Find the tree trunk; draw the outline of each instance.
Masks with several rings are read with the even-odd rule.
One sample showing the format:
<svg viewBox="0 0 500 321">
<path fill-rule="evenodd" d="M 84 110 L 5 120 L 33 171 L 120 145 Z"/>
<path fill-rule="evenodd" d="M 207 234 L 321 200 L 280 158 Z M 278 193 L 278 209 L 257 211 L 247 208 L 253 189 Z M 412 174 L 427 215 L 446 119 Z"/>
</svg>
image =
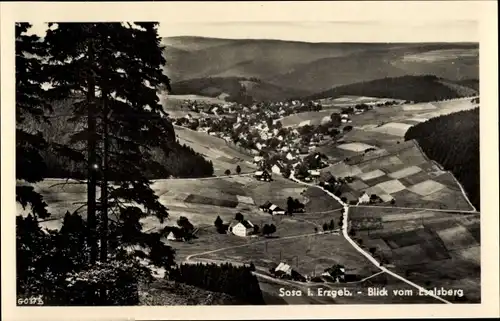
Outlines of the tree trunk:
<svg viewBox="0 0 500 321">
<path fill-rule="evenodd" d="M 107 238 L 108 234 L 108 181 L 107 177 L 108 163 L 109 143 L 108 130 L 108 122 L 109 114 L 108 110 L 107 93 L 103 91 L 103 120 L 103 155 L 102 170 L 101 193 L 101 221 L 100 246 L 100 258 L 101 262 L 106 262 L 108 254 L 108 242 Z"/>
<path fill-rule="evenodd" d="M 96 164 L 96 109 L 95 98 L 96 94 L 95 89 L 94 60 L 95 60 L 92 40 L 90 39 L 88 49 L 88 56 L 90 68 L 88 75 L 88 91 L 87 95 L 88 109 L 88 117 L 87 121 L 88 131 L 88 142 L 87 146 L 88 150 L 88 170 L 87 193 L 87 205 L 88 209 L 87 216 L 87 220 L 89 231 L 90 257 L 90 263 L 93 264 L 97 261 L 98 248 L 97 244 L 96 225 L 96 191 L 97 179 L 96 175 L 97 171 Z"/>
</svg>

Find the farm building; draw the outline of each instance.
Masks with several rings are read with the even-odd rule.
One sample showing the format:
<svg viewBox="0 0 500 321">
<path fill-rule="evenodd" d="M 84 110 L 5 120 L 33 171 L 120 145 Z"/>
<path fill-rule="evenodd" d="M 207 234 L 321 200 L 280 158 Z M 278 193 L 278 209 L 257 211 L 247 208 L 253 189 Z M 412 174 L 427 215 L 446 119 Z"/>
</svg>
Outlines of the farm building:
<svg viewBox="0 0 500 321">
<path fill-rule="evenodd" d="M 342 265 L 337 264 L 329 268 L 325 269 L 324 273 L 322 273 L 322 276 L 325 276 L 331 278 L 336 282 L 344 282 L 345 280 L 345 267 Z"/>
<path fill-rule="evenodd" d="M 254 175 L 254 176 L 257 180 L 264 181 L 271 181 L 272 177 L 270 173 L 268 171 L 264 170 L 262 171 L 256 171 Z"/>
<path fill-rule="evenodd" d="M 268 212 L 270 207 L 273 205 L 271 202 L 267 201 L 267 202 L 260 206 L 259 209 L 264 212 Z"/>
<path fill-rule="evenodd" d="M 319 171 L 315 170 L 308 170 L 309 175 L 314 178 L 316 178 L 320 177 L 321 173 Z"/>
<path fill-rule="evenodd" d="M 242 220 L 244 221 L 233 221 L 229 226 L 228 231 L 235 235 L 243 237 L 245 237 L 252 234 L 254 230 L 254 226 L 251 222 L 247 220 Z"/>
<path fill-rule="evenodd" d="M 276 174 L 280 174 L 282 170 L 281 167 L 276 164 L 272 166 L 271 171 Z"/>
<path fill-rule="evenodd" d="M 181 229 L 172 229 L 168 235 L 167 236 L 167 240 L 172 241 L 185 241 L 184 234 Z"/>
<path fill-rule="evenodd" d="M 360 198 L 359 196 L 358 203 L 359 204 L 363 204 L 368 203 L 370 202 L 370 198 L 369 195 L 365 192 Z"/>
<path fill-rule="evenodd" d="M 286 211 L 278 206 L 274 204 L 269 207 L 268 212 L 272 215 L 285 215 L 286 213 Z"/>
<path fill-rule="evenodd" d="M 253 163 L 258 163 L 262 161 L 263 161 L 264 158 L 261 156 L 254 156 Z"/>
<path fill-rule="evenodd" d="M 292 270 L 291 266 L 285 263 L 281 262 L 274 270 L 276 272 L 282 271 L 280 272 L 283 273 L 283 274 L 291 276 L 292 272 Z"/>
</svg>

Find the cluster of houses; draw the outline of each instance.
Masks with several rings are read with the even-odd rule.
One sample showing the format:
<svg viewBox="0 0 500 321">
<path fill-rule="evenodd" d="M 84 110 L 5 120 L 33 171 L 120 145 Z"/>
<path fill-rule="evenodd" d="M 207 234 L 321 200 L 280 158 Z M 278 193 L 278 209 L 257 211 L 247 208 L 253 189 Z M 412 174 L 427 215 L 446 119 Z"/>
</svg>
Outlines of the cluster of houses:
<svg viewBox="0 0 500 321">
<path fill-rule="evenodd" d="M 291 279 L 297 281 L 304 282 L 308 281 L 309 282 L 324 282 L 341 283 L 346 281 L 345 267 L 342 265 L 336 264 L 330 267 L 326 268 L 320 276 L 312 275 L 303 276 L 295 270 L 288 264 L 284 262 L 280 262 L 277 266 L 270 269 L 269 271 L 271 275 L 277 278 L 286 279 Z"/>
<path fill-rule="evenodd" d="M 189 114 L 177 120 L 177 124 L 218 137 L 242 147 L 255 157 L 253 162 L 260 163 L 264 155 L 273 160 L 269 165 L 269 170 L 277 174 L 281 174 L 287 166 L 297 167 L 303 157 L 315 151 L 317 147 L 329 141 L 329 136 L 323 133 L 313 132 L 305 140 L 300 128 L 284 128 L 279 119 L 294 113 L 311 110 L 320 110 L 322 106 L 317 103 L 295 100 L 288 102 L 257 103 L 250 106 L 245 106 L 237 104 L 230 104 L 218 106 L 213 104 L 200 107 L 196 104 L 190 107 L 194 115 Z M 202 116 L 208 112 L 213 113 L 208 117 Z M 199 111 L 199 116 L 194 116 L 195 111 Z M 331 117 L 327 116 L 327 121 Z M 224 123 L 222 127 L 219 123 Z"/>
</svg>

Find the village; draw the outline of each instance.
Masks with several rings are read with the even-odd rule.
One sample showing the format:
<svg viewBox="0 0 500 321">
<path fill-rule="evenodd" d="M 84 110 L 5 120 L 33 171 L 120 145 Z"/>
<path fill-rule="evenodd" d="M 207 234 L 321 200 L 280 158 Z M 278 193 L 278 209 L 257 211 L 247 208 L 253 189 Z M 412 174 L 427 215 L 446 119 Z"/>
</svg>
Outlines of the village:
<svg viewBox="0 0 500 321">
<path fill-rule="evenodd" d="M 249 107 L 231 103 L 220 105 L 186 101 L 184 107 L 189 111 L 186 116 L 175 119 L 175 124 L 220 138 L 232 145 L 252 156 L 253 163 L 259 168 L 250 174 L 260 182 L 272 182 L 274 174 L 287 179 L 292 175 L 297 179 L 317 185 L 341 197 L 342 193 L 342 186 L 352 181 L 352 177 L 335 177 L 327 171 L 321 172 L 320 170 L 331 165 L 328 157 L 317 150 L 322 145 L 340 140 L 343 134 L 351 129 L 352 115 L 358 115 L 374 107 L 368 104 L 363 104 L 342 108 L 341 114 L 333 111 L 331 115 L 323 117 L 318 126 L 304 122 L 296 126 L 285 127 L 281 122 L 281 118 L 297 113 L 322 110 L 322 105 L 318 102 L 304 102 L 296 100 L 289 102 L 255 104 Z M 287 279 L 302 282 L 331 283 L 346 282 L 354 275 L 346 275 L 344 266 L 340 264 L 331 265 L 319 274 L 302 275 L 285 262 L 281 261 L 274 264 L 268 271 L 269 275 L 276 278 Z M 244 217 L 241 213 L 236 213 L 233 221 L 225 222 L 218 216 L 214 223 L 217 233 L 233 235 L 244 238 L 254 238 L 258 237 L 271 238 L 278 228 L 273 224 L 265 224 L 260 227 Z M 304 205 L 297 200 L 288 197 L 286 209 L 268 201 L 258 207 L 259 211 L 274 216 L 292 216 L 297 213 L 304 213 Z M 361 191 L 357 197 L 348 199 L 342 196 L 342 201 L 354 204 L 384 202 L 376 195 L 370 195 Z M 170 241 L 188 241 L 194 234 L 192 225 L 189 233 L 182 233 L 182 228 L 173 230 L 166 238 Z M 316 228 L 315 232 L 319 234 L 328 233 L 339 234 L 339 228 L 334 228 L 334 221 L 324 223 L 322 231 Z"/>
<path fill-rule="evenodd" d="M 407 103 L 403 101 L 393 101 L 366 103 L 343 107 L 340 113 L 333 109 L 331 114 L 323 117 L 319 123 L 315 125 L 306 120 L 295 126 L 284 126 L 281 121 L 285 117 L 295 114 L 308 112 L 329 111 L 321 105 L 322 101 L 307 101 L 293 100 L 284 102 L 256 103 L 249 107 L 234 103 L 228 103 L 222 105 L 188 101 L 184 101 L 184 108 L 190 111 L 186 116 L 175 119 L 175 124 L 223 139 L 227 144 L 252 157 L 254 163 L 258 168 L 253 174 L 256 180 L 270 182 L 273 175 L 279 175 L 288 179 L 293 170 L 297 179 L 317 184 L 336 194 L 340 197 L 343 184 L 351 183 L 353 178 L 349 176 L 343 177 L 334 177 L 327 171 L 320 170 L 332 165 L 330 158 L 319 151 L 321 146 L 330 145 L 341 142 L 343 135 L 353 129 L 351 116 L 359 115 L 376 107 Z M 343 201 L 351 204 L 382 202 L 395 203 L 393 198 L 384 199 L 374 194 L 368 196 L 363 190 L 355 194 L 351 192 L 343 196 Z M 370 149 L 359 154 L 367 153 Z"/>
</svg>

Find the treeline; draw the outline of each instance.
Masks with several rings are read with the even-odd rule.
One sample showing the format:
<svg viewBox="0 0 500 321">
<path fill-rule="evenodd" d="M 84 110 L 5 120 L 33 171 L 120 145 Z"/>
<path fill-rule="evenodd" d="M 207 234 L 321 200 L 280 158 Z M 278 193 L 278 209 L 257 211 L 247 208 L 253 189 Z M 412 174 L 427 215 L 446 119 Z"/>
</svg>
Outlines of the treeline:
<svg viewBox="0 0 500 321">
<path fill-rule="evenodd" d="M 479 210 L 480 208 L 480 180 L 479 175 L 480 171 L 479 128 L 479 107 L 472 110 L 462 111 L 447 115 L 440 116 L 414 126 L 408 130 L 405 136 L 405 140 L 415 139 L 419 144 L 428 157 L 442 165 L 445 170 L 451 171 L 461 184 L 465 190 L 471 203 Z"/>
<path fill-rule="evenodd" d="M 260 305 L 264 303 L 262 293 L 257 279 L 252 273 L 252 267 L 246 266 L 233 266 L 232 264 L 226 263 L 220 265 L 214 264 L 182 264 L 170 272 L 169 279 L 215 292 L 222 292 L 234 297 L 244 304 Z"/>
<path fill-rule="evenodd" d="M 432 75 L 427 75 L 423 76 L 406 76 L 380 79 L 341 86 L 307 97 L 307 99 L 319 99 L 327 97 L 335 98 L 346 95 L 350 95 L 391 98 L 417 102 L 424 102 L 437 101 L 475 95 L 478 92 L 472 88 L 464 87 L 449 80 L 442 79 Z M 445 83 L 449 83 L 455 86 L 449 86 Z"/>
</svg>

